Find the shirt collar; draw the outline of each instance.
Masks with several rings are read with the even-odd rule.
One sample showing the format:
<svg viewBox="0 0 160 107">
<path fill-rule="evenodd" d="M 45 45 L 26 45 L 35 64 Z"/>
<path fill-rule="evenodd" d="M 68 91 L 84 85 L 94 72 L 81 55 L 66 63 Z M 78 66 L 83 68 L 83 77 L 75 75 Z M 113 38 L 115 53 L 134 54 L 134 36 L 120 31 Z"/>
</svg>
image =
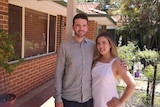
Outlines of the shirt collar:
<svg viewBox="0 0 160 107">
<path fill-rule="evenodd" d="M 78 43 L 76 40 L 75 41 L 73 37 L 71 40 L 71 41 L 73 44 Z M 81 42 L 83 43 L 87 43 L 88 41 L 88 39 L 87 38 L 83 38 L 85 39 Z"/>
</svg>

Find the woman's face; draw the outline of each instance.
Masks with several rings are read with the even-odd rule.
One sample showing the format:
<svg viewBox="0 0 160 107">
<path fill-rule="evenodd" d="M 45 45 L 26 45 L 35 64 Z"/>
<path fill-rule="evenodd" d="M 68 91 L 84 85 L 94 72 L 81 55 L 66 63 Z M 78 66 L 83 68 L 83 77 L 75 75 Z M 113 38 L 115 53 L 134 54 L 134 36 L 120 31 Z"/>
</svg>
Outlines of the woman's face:
<svg viewBox="0 0 160 107">
<path fill-rule="evenodd" d="M 97 49 L 101 55 L 104 55 L 110 53 L 110 50 L 111 46 L 107 38 L 106 38 L 102 36 L 103 37 L 99 37 L 97 40 L 97 44 L 96 45 Z"/>
</svg>

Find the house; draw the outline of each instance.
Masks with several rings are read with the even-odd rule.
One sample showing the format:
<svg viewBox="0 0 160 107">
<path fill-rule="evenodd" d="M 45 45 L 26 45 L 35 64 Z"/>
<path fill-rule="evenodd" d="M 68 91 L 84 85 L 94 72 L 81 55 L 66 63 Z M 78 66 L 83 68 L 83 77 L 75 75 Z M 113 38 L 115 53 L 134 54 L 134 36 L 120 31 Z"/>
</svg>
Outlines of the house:
<svg viewBox="0 0 160 107">
<path fill-rule="evenodd" d="M 0 66 L 0 93 L 8 92 L 15 93 L 18 97 L 23 95 L 36 87 L 53 78 L 55 69 L 57 53 L 58 48 L 60 43 L 66 39 L 66 13 L 67 9 L 65 6 L 53 1 L 45 0 L 0 0 L 0 26 L 4 29 L 9 32 L 19 32 L 21 35 L 21 40 L 16 43 L 15 49 L 16 54 L 21 57 L 25 59 L 25 62 L 16 67 L 11 75 L 7 74 Z M 100 24 L 100 20 L 99 22 L 95 20 L 99 16 L 92 14 L 89 17 L 89 32 L 87 33 L 87 37 L 94 40 L 97 34 L 98 30 L 98 25 Z M 105 17 L 106 21 L 108 19 Z M 96 10 L 91 10 L 94 11 Z"/>
<path fill-rule="evenodd" d="M 90 20 L 95 20 L 93 21 L 97 22 L 97 32 L 96 36 L 97 35 L 101 32 L 107 31 L 111 33 L 113 36 L 117 36 L 115 34 L 115 29 L 117 29 L 117 20 L 114 19 L 117 19 L 110 16 L 105 12 L 100 10 L 100 4 L 95 2 L 83 2 L 81 3 L 76 3 L 77 9 L 79 9 L 79 10 L 84 12 L 87 13 L 89 21 Z"/>
<path fill-rule="evenodd" d="M 111 18 L 112 17 L 108 15 L 105 11 L 101 11 L 100 8 L 100 4 L 96 2 L 84 2 L 80 3 L 76 3 L 77 10 L 78 8 L 79 10 L 84 12 L 88 14 L 88 16 L 89 20 L 93 20 L 97 22 L 98 24 L 99 27 L 100 25 L 99 30 L 102 26 L 106 26 L 106 29 L 115 28 L 116 28 L 116 24 L 115 20 Z"/>
</svg>

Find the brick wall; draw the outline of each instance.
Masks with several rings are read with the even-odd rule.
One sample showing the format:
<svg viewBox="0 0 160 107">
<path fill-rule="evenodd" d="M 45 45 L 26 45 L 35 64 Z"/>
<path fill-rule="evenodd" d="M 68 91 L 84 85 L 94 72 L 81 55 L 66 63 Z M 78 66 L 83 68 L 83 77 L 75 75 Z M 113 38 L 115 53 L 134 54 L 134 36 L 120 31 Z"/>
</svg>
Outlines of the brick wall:
<svg viewBox="0 0 160 107">
<path fill-rule="evenodd" d="M 8 0 L 0 0 L 0 28 L 3 28 L 4 30 L 8 30 Z"/>
<path fill-rule="evenodd" d="M 60 43 L 66 40 L 66 17 L 61 15 L 58 15 L 57 18 L 57 50 L 59 47 Z M 60 25 L 61 23 L 61 27 Z"/>
<path fill-rule="evenodd" d="M 97 35 L 97 31 L 98 27 L 97 29 L 98 25 L 97 22 L 93 21 L 89 21 L 88 24 L 88 31 L 86 37 L 90 39 L 95 41 Z"/>
<path fill-rule="evenodd" d="M 50 55 L 27 61 L 26 61 L 15 68 L 13 73 L 9 74 L 4 71 L 5 70 L 0 69 L 0 91 L 1 89 L 0 93 L 9 92 L 14 93 L 18 96 L 20 96 L 24 94 L 38 86 L 42 84 L 48 80 L 52 78 L 53 78 L 56 62 L 56 55 L 54 54 L 55 55 Z"/>
</svg>

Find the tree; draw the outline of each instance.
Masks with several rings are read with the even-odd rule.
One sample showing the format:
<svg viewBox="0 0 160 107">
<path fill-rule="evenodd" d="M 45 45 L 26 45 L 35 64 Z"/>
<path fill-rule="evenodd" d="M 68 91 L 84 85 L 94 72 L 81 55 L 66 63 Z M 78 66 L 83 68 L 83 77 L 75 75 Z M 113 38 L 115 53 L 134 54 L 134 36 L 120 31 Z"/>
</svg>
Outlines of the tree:
<svg viewBox="0 0 160 107">
<path fill-rule="evenodd" d="M 109 7 L 110 9 L 110 0 L 92 0 L 95 2 L 99 2 L 100 4 L 100 9 L 101 11 L 105 11 L 107 14 L 108 12 Z"/>
<path fill-rule="evenodd" d="M 1 67 L 6 70 L 7 73 L 11 73 L 13 70 L 13 68 L 20 64 L 22 61 L 23 63 L 23 59 L 19 58 L 15 53 L 14 46 L 16 42 L 20 39 L 20 34 L 15 32 L 13 33 L 9 33 L 0 28 L 0 67 Z M 11 61 L 14 60 L 16 61 L 17 59 L 17 63 L 13 63 L 13 64 L 8 63 L 8 61 Z"/>
<path fill-rule="evenodd" d="M 123 36 L 124 43 L 127 44 L 128 39 L 129 40 L 134 41 L 134 40 L 138 41 L 138 44 L 142 50 L 145 44 L 147 48 L 150 49 L 156 48 L 160 50 L 160 43 L 158 42 L 160 39 L 160 1 L 158 0 L 111 0 L 111 2 L 110 4 L 112 8 L 110 10 L 112 11 L 112 15 L 120 15 L 121 17 L 122 27 L 119 28 L 118 34 L 122 36 Z"/>
</svg>

